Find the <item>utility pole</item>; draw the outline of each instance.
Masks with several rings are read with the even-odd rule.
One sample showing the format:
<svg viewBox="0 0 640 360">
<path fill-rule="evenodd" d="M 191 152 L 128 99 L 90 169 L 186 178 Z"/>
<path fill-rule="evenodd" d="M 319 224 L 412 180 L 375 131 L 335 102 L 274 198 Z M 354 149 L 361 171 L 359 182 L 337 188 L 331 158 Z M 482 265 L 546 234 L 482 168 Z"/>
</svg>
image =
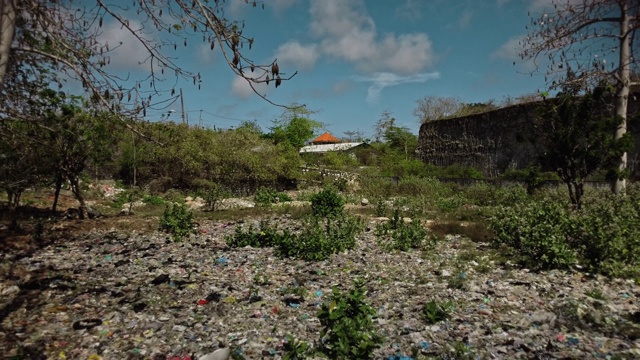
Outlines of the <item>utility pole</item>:
<svg viewBox="0 0 640 360">
<path fill-rule="evenodd" d="M 182 120 L 183 124 L 187 124 L 186 115 L 184 105 L 184 100 L 182 88 L 180 88 L 180 93 L 182 112 Z"/>
<path fill-rule="evenodd" d="M 199 124 L 200 128 L 203 128 L 202 114 L 203 110 L 201 108 L 200 113 Z"/>
</svg>

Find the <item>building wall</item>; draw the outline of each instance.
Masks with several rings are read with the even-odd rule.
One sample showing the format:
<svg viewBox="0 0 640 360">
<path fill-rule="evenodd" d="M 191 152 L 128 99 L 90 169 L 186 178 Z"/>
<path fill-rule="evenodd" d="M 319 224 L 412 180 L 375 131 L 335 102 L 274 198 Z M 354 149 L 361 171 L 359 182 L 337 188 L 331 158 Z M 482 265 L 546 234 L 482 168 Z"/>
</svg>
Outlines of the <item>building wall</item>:
<svg viewBox="0 0 640 360">
<path fill-rule="evenodd" d="M 538 103 L 529 103 L 516 105 L 480 114 L 451 119 L 435 121 L 423 124 L 420 129 L 418 146 L 417 150 L 419 158 L 426 163 L 441 166 L 447 166 L 457 164 L 474 167 L 481 171 L 488 177 L 494 177 L 508 169 L 520 169 L 526 167 L 536 159 L 536 145 L 527 140 L 532 134 L 528 127 L 533 117 L 535 107 Z M 635 148 L 628 156 L 629 164 L 633 177 L 638 178 L 640 171 L 640 121 L 639 117 L 640 105 L 640 94 L 636 93 L 631 98 L 629 104 L 629 119 L 628 130 L 634 138 Z"/>
</svg>

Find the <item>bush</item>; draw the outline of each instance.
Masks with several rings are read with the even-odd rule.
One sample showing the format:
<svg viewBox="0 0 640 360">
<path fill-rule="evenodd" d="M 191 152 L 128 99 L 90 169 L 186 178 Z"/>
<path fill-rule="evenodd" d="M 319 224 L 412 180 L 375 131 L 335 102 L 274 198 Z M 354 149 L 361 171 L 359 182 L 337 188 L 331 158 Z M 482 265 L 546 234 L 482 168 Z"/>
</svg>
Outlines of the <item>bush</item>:
<svg viewBox="0 0 640 360">
<path fill-rule="evenodd" d="M 493 244 L 498 245 L 505 245 L 511 247 L 522 256 L 521 261 L 529 266 L 542 269 L 551 268 L 567 268 L 574 264 L 576 259 L 576 254 L 570 247 L 567 240 L 567 235 L 571 225 L 568 209 L 557 203 L 548 201 L 540 201 L 526 204 L 519 204 L 510 208 L 503 207 L 497 209 L 495 214 L 491 219 L 490 228 L 494 233 Z"/>
<path fill-rule="evenodd" d="M 274 203 L 281 202 L 292 201 L 293 199 L 289 196 L 283 192 L 279 192 L 271 188 L 260 187 L 254 195 L 254 200 L 257 205 L 266 207 Z"/>
<path fill-rule="evenodd" d="M 589 271 L 601 273 L 612 276 L 633 277 L 640 277 L 640 198 L 633 188 L 630 188 L 626 196 L 614 195 L 609 193 L 599 197 L 585 199 L 583 209 L 575 214 L 574 226 L 571 235 L 578 247 L 581 256 Z"/>
<path fill-rule="evenodd" d="M 192 186 L 196 188 L 196 195 L 201 197 L 205 201 L 206 205 L 208 211 L 215 211 L 217 207 L 222 201 L 222 200 L 231 196 L 231 191 L 222 185 L 205 179 L 197 179 L 193 181 Z"/>
<path fill-rule="evenodd" d="M 187 209 L 186 204 L 173 204 L 166 207 L 160 222 L 160 229 L 171 234 L 173 241 L 179 241 L 193 232 L 194 223 L 193 220 L 193 213 Z"/>
<path fill-rule="evenodd" d="M 364 283 L 356 281 L 353 288 L 347 293 L 342 293 L 334 286 L 330 299 L 321 306 L 318 317 L 323 328 L 320 334 L 320 350 L 330 359 L 348 360 L 353 359 L 371 359 L 375 349 L 379 347 L 384 339 L 378 334 L 372 319 L 376 314 L 376 310 L 366 302 L 366 292 Z"/>
<path fill-rule="evenodd" d="M 250 225 L 247 231 L 243 231 L 241 226 L 236 227 L 234 236 L 227 236 L 225 240 L 228 246 L 235 248 L 249 246 L 256 248 L 271 247 L 276 246 L 281 242 L 283 237 L 292 236 L 286 230 L 282 233 L 278 232 L 276 227 L 270 227 L 267 220 L 262 220 L 259 226 L 259 230 Z"/>
<path fill-rule="evenodd" d="M 293 257 L 305 260 L 320 261 L 327 259 L 331 255 L 355 248 L 356 242 L 355 237 L 362 228 L 361 219 L 351 216 L 345 216 L 343 217 L 319 219 L 317 217 L 309 219 L 305 225 L 304 230 L 297 236 L 288 236 L 282 237 L 276 249 L 277 254 L 284 257 Z"/>
<path fill-rule="evenodd" d="M 449 319 L 454 308 L 454 303 L 451 301 L 442 302 L 438 302 L 431 300 L 425 304 L 422 310 L 424 317 L 428 324 L 433 324 Z"/>
<path fill-rule="evenodd" d="M 329 216 L 336 216 L 342 214 L 344 210 L 345 201 L 343 197 L 339 194 L 335 188 L 331 187 L 325 187 L 325 188 L 311 197 L 311 202 L 312 214 L 316 216 L 326 217 Z"/>
<path fill-rule="evenodd" d="M 405 223 L 400 215 L 399 210 L 395 209 L 393 218 L 385 223 L 381 223 L 376 226 L 376 236 L 381 246 L 388 250 L 392 250 L 407 251 L 411 249 L 416 249 L 424 247 L 427 242 L 428 232 L 417 219 L 409 223 Z"/>
<path fill-rule="evenodd" d="M 269 226 L 266 221 L 261 222 L 259 230 L 250 225 L 248 231 L 243 231 L 240 226 L 236 228 L 234 236 L 226 236 L 226 243 L 231 247 L 242 247 L 246 246 L 259 247 L 275 247 L 276 254 L 282 257 L 291 257 L 313 261 L 319 261 L 327 259 L 330 255 L 354 248 L 356 242 L 355 237 L 362 229 L 362 223 L 358 218 L 351 216 L 321 219 L 314 217 L 307 220 L 304 224 L 302 232 L 297 234 L 285 230 L 281 232 L 274 227 Z"/>
</svg>

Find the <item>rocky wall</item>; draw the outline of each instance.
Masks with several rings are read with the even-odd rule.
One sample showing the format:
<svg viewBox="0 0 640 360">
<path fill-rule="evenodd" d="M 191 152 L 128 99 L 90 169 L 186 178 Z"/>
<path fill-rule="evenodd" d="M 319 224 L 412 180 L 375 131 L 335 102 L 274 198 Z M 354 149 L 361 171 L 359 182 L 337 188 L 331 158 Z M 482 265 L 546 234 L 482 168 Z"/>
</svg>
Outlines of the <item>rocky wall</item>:
<svg viewBox="0 0 640 360">
<path fill-rule="evenodd" d="M 455 164 L 474 167 L 481 171 L 488 177 L 495 177 L 508 169 L 521 169 L 535 161 L 537 152 L 534 144 L 527 140 L 531 135 L 530 124 L 534 114 L 537 103 L 529 103 L 511 106 L 484 113 L 457 118 L 435 121 L 423 124 L 419 131 L 418 155 L 425 163 L 440 166 L 447 166 Z M 640 121 L 639 117 L 640 101 L 640 94 L 631 97 L 629 111 L 629 121 L 628 128 L 635 140 L 635 149 L 628 154 L 629 166 L 632 171 L 633 177 L 638 178 L 640 163 Z"/>
</svg>

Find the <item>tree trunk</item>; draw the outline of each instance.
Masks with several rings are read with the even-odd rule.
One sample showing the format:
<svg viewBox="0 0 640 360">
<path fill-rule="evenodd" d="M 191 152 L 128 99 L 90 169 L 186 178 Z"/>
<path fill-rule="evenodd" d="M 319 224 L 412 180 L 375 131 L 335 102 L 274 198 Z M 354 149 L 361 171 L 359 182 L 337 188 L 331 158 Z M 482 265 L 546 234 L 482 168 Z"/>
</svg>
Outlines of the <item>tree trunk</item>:
<svg viewBox="0 0 640 360">
<path fill-rule="evenodd" d="M 56 186 L 54 195 L 54 199 L 52 207 L 52 211 L 55 215 L 56 209 L 57 211 L 57 206 L 59 198 L 60 191 L 62 186 L 63 180 L 62 178 L 58 178 L 56 181 L 55 186 Z"/>
<path fill-rule="evenodd" d="M 10 229 L 15 230 L 19 228 L 17 218 L 17 209 L 19 205 L 22 192 L 18 191 L 14 192 L 14 191 L 7 190 L 10 219 Z"/>
<path fill-rule="evenodd" d="M 618 76 L 619 76 L 619 84 L 616 93 L 615 111 L 617 116 L 621 117 L 622 120 L 615 133 L 615 139 L 617 140 L 623 137 L 627 131 L 627 112 L 630 82 L 630 63 L 631 59 L 630 52 L 631 29 L 629 15 L 629 2 L 621 0 L 620 5 L 621 14 L 620 29 L 620 45 L 619 60 L 620 64 Z M 618 177 L 612 180 L 611 186 L 614 193 L 619 194 L 624 193 L 626 184 L 625 179 Z M 627 168 L 627 154 L 626 152 L 620 157 L 619 170 L 622 174 Z"/>
<path fill-rule="evenodd" d="M 11 54 L 11 47 L 15 31 L 16 21 L 16 5 L 14 0 L 2 0 L 0 3 L 0 89 L 3 83 L 8 66 Z"/>
<path fill-rule="evenodd" d="M 79 203 L 79 218 L 84 219 L 88 217 L 88 212 L 86 204 L 79 184 L 79 179 L 74 176 L 73 177 L 69 177 L 69 179 L 73 194 Z"/>
</svg>

